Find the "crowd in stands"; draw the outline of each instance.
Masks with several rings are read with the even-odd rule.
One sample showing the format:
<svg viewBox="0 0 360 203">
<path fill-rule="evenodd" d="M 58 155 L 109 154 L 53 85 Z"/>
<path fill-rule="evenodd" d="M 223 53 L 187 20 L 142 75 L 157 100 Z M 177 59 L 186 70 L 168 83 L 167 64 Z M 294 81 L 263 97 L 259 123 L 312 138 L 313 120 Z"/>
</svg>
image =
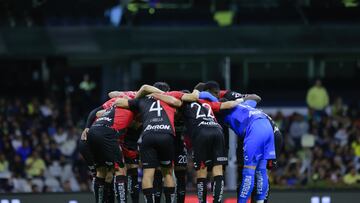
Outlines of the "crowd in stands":
<svg viewBox="0 0 360 203">
<path fill-rule="evenodd" d="M 0 192 L 54 192 L 89 191 L 90 179 L 87 167 L 77 150 L 77 144 L 79 136 L 81 132 L 76 123 L 72 117 L 72 107 L 69 100 L 63 104 L 57 103 L 53 100 L 49 99 L 42 101 L 36 98 L 31 100 L 11 99 L 0 98 Z"/>
<path fill-rule="evenodd" d="M 348 185 L 351 186 L 360 186 L 360 111 L 358 102 L 355 104 L 345 105 L 341 97 L 334 98 L 330 105 L 325 104 L 328 99 L 327 92 L 322 94 L 322 99 L 318 102 L 323 105 L 316 109 L 309 107 L 309 111 L 308 115 L 302 115 L 295 113 L 289 117 L 286 117 L 280 112 L 272 116 L 283 132 L 285 141 L 284 150 L 279 157 L 278 164 L 278 168 L 271 173 L 271 180 L 274 185 L 287 186 L 303 186 L 326 187 L 332 187 Z M 310 93 L 315 89 L 310 89 Z"/>
<path fill-rule="evenodd" d="M 84 122 L 74 120 L 73 112 L 79 109 L 73 107 L 70 100 L 61 103 L 49 98 L 42 100 L 35 98 L 30 100 L 22 99 L 10 99 L 0 98 L 0 192 L 64 192 L 91 191 L 91 176 L 84 161 L 78 153 L 77 144 Z M 333 100 L 320 114 L 312 110 L 307 116 L 296 113 L 290 116 L 285 116 L 280 112 L 272 116 L 282 131 L 285 139 L 284 152 L 279 156 L 278 167 L 270 173 L 272 185 L 281 186 L 291 186 L 295 187 L 312 185 L 319 186 L 327 186 L 360 185 L 360 110 L 358 105 L 346 105 L 339 96 Z M 188 179 L 188 187 L 193 188 L 192 180 Z"/>
</svg>

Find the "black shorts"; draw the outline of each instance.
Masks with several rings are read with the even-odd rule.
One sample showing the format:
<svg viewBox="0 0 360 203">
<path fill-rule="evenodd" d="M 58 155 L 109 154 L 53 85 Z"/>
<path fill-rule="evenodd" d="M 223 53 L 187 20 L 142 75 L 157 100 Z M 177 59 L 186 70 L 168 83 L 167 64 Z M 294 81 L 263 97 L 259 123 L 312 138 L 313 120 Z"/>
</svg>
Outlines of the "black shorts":
<svg viewBox="0 0 360 203">
<path fill-rule="evenodd" d="M 139 164 L 139 154 L 138 150 L 134 150 L 126 147 L 127 146 L 121 146 L 122 151 L 124 158 L 125 164 Z"/>
<path fill-rule="evenodd" d="M 224 137 L 221 129 L 215 128 L 201 128 L 192 136 L 193 150 L 193 158 L 195 169 L 198 170 L 205 167 L 210 167 L 218 165 L 227 165 L 227 156 L 225 153 L 225 148 Z"/>
<path fill-rule="evenodd" d="M 160 134 L 147 133 L 141 138 L 141 142 L 139 146 L 140 152 L 140 159 L 142 163 L 143 168 L 156 168 L 160 166 L 163 167 L 169 167 L 173 166 L 174 160 L 174 136 L 171 134 L 158 133 Z"/>
<path fill-rule="evenodd" d="M 175 163 L 174 161 L 175 166 L 186 167 L 187 165 L 187 150 L 184 141 L 180 138 L 176 137 L 175 140 Z"/>
<path fill-rule="evenodd" d="M 88 143 L 90 147 L 91 153 L 93 154 L 94 160 L 96 167 L 104 166 L 110 168 L 116 168 L 117 166 L 124 167 L 124 164 L 122 155 L 121 150 L 118 144 L 116 131 L 110 128 L 106 127 L 102 127 L 91 127 L 89 131 L 88 138 Z"/>
<path fill-rule="evenodd" d="M 79 147 L 79 151 L 83 158 L 86 162 L 88 166 L 94 166 L 94 159 L 90 149 L 90 147 L 87 140 L 79 140 L 78 147 Z"/>
<path fill-rule="evenodd" d="M 120 145 L 121 145 L 122 150 L 124 158 L 126 164 L 139 164 L 139 156 L 138 145 L 137 143 L 141 133 L 141 131 L 132 129 L 133 128 L 129 128 L 126 135 L 125 136 L 121 141 Z"/>
</svg>

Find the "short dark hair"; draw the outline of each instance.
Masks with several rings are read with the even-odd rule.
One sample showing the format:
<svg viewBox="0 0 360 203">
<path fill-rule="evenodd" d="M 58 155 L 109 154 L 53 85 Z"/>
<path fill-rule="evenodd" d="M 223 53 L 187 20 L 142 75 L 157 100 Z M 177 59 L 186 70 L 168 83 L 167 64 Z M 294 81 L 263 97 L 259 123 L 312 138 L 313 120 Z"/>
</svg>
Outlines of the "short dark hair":
<svg viewBox="0 0 360 203">
<path fill-rule="evenodd" d="M 197 84 L 194 88 L 196 90 L 200 91 L 204 91 L 205 85 L 206 84 L 201 82 Z"/>
<path fill-rule="evenodd" d="M 181 90 L 182 93 L 192 93 L 188 90 L 184 89 L 185 90 Z"/>
<path fill-rule="evenodd" d="M 156 82 L 152 85 L 155 87 L 165 92 L 171 91 L 170 90 L 170 86 L 165 82 Z"/>
<path fill-rule="evenodd" d="M 204 90 L 216 89 L 220 89 L 219 83 L 215 81 L 209 81 L 205 83 Z"/>
</svg>

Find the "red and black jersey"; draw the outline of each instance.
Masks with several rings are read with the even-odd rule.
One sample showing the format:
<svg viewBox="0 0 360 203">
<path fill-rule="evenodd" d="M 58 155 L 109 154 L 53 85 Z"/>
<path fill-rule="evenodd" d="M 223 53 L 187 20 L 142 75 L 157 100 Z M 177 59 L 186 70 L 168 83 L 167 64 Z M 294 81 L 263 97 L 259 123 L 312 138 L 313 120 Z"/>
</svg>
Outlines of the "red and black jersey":
<svg viewBox="0 0 360 203">
<path fill-rule="evenodd" d="M 131 111 L 114 106 L 110 106 L 112 107 L 105 109 L 105 111 L 101 116 L 97 118 L 93 124 L 93 126 L 105 126 L 113 129 L 117 131 L 123 130 L 127 128 L 131 123 L 133 119 L 133 114 Z"/>
<path fill-rule="evenodd" d="M 220 100 L 222 98 L 226 98 L 228 100 L 234 100 L 239 99 L 244 97 L 245 95 L 234 91 L 228 90 L 221 90 L 219 96 Z"/>
<path fill-rule="evenodd" d="M 166 133 L 175 135 L 174 121 L 174 117 L 176 109 L 164 102 L 156 99 L 150 96 L 145 97 L 131 100 L 129 100 L 129 108 L 133 111 L 135 111 L 139 113 L 142 119 L 143 127 L 143 134 L 154 132 L 157 133 Z M 173 96 L 177 98 L 181 98 L 184 93 L 178 92 L 167 92 L 166 95 Z"/>
<path fill-rule="evenodd" d="M 106 126 L 111 128 L 117 131 L 125 129 L 130 125 L 134 117 L 134 115 L 132 111 L 118 107 L 114 106 L 115 99 L 119 98 L 119 97 L 115 98 L 112 98 L 105 102 L 102 106 L 105 110 L 105 113 L 98 118 L 97 118 L 93 124 L 94 125 L 102 126 Z M 130 91 L 129 93 L 129 97 L 132 95 Z M 124 96 L 120 96 L 121 99 Z"/>
<path fill-rule="evenodd" d="M 107 101 L 103 104 L 102 105 L 103 109 L 106 109 L 111 107 L 114 103 L 117 98 L 123 98 L 128 97 L 132 99 L 135 98 L 136 92 L 134 91 L 123 91 L 118 97 L 112 98 Z"/>
<path fill-rule="evenodd" d="M 214 112 L 219 112 L 220 110 L 221 103 L 219 102 L 212 102 L 205 100 L 198 100 L 198 102 L 186 103 L 184 103 L 181 109 L 182 109 L 182 113 L 184 118 L 185 124 L 189 134 L 193 136 L 196 131 L 202 128 L 217 128 L 221 129 L 221 127 L 218 123 L 214 115 Z"/>
</svg>

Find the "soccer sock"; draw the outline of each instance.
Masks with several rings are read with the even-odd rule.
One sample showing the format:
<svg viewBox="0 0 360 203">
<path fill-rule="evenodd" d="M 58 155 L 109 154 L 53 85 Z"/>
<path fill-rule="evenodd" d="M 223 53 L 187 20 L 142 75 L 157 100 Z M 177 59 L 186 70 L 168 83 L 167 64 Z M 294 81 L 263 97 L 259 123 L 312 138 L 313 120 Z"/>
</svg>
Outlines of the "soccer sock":
<svg viewBox="0 0 360 203">
<path fill-rule="evenodd" d="M 184 203 L 186 191 L 186 170 L 177 170 L 179 171 L 175 171 L 176 181 L 176 187 L 177 199 L 177 203 Z"/>
<path fill-rule="evenodd" d="M 128 189 L 130 193 L 131 197 L 133 203 L 139 203 L 139 190 L 138 173 L 138 169 L 136 168 L 132 168 L 127 170 L 128 178 Z"/>
<path fill-rule="evenodd" d="M 248 198 L 250 197 L 254 186 L 254 182 L 255 170 L 247 168 L 243 168 L 242 175 L 242 179 L 240 189 L 239 187 L 238 203 L 246 203 Z"/>
<path fill-rule="evenodd" d="M 106 202 L 104 200 L 104 193 L 105 179 L 103 178 L 96 177 L 94 181 L 94 185 L 93 183 L 94 189 L 94 194 L 96 203 L 102 203 Z"/>
<path fill-rule="evenodd" d="M 255 172 L 256 178 L 256 200 L 265 200 L 267 195 L 268 191 L 269 184 L 268 179 L 266 167 L 266 160 L 261 160 Z"/>
<path fill-rule="evenodd" d="M 154 187 L 155 201 L 156 203 L 160 203 L 161 202 L 162 188 L 162 174 L 160 170 L 156 170 L 154 176 L 153 189 Z"/>
<path fill-rule="evenodd" d="M 207 189 L 207 179 L 205 178 L 198 178 L 197 181 L 197 194 L 199 202 L 200 203 L 206 203 Z"/>
<path fill-rule="evenodd" d="M 116 198 L 118 203 L 126 203 L 127 201 L 127 185 L 126 183 L 127 177 L 123 175 L 118 175 L 120 176 L 116 176 L 115 180 L 115 184 Z"/>
<path fill-rule="evenodd" d="M 220 203 L 222 202 L 224 186 L 224 176 L 222 175 L 218 175 L 220 176 L 216 176 L 214 177 L 213 190 L 213 195 L 214 199 L 213 202 L 216 203 Z"/>
<path fill-rule="evenodd" d="M 104 199 L 106 203 L 114 203 L 115 201 L 114 186 L 114 182 L 108 183 L 109 182 L 105 182 L 104 191 Z"/>
<path fill-rule="evenodd" d="M 175 187 L 163 187 L 165 198 L 165 202 L 168 203 L 174 203 L 175 201 Z"/>
<path fill-rule="evenodd" d="M 155 199 L 154 190 L 153 188 L 146 188 L 148 189 L 143 189 L 143 191 L 145 203 L 155 203 Z"/>
</svg>

